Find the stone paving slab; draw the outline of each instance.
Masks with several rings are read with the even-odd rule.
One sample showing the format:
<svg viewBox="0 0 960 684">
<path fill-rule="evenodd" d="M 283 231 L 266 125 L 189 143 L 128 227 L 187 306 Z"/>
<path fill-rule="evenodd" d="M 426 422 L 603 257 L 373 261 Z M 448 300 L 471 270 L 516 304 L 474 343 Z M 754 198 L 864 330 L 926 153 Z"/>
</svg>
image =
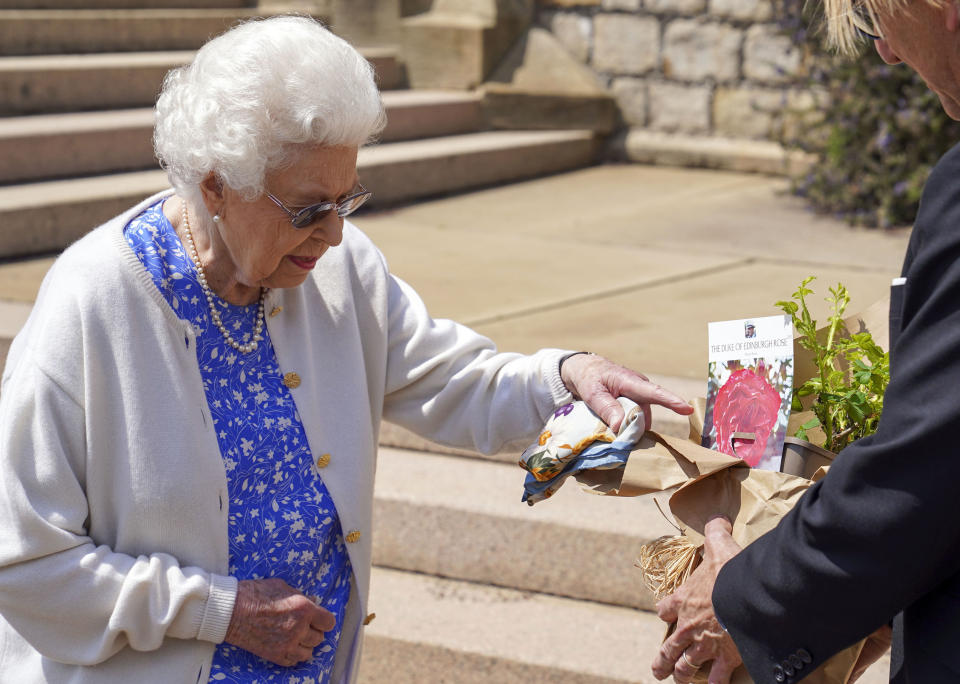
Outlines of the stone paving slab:
<svg viewBox="0 0 960 684">
<path fill-rule="evenodd" d="M 526 235 L 521 227 L 510 237 L 485 231 L 475 218 L 472 226 L 458 229 L 406 221 L 402 210 L 384 221 L 382 215 L 356 221 L 385 252 L 392 271 L 412 284 L 425 299 L 433 316 L 453 318 L 468 324 L 486 321 L 521 318 L 530 313 L 562 307 L 576 301 L 594 301 L 613 292 L 630 292 L 662 282 L 688 279 L 744 262 L 735 258 L 702 254 L 688 254 L 678 250 L 550 240 L 538 235 Z"/>
<path fill-rule="evenodd" d="M 497 234 L 509 240 L 518 235 L 585 245 L 589 243 L 680 248 L 693 253 L 835 264 L 872 270 L 883 269 L 899 271 L 909 233 L 905 230 L 883 231 L 850 228 L 843 222 L 811 214 L 801 199 L 785 194 L 789 183 L 781 178 L 713 170 L 668 168 L 639 165 L 606 165 L 411 206 L 378 219 L 387 222 L 430 226 L 469 233 Z M 362 227 L 376 235 L 382 247 L 389 248 L 389 234 L 374 233 L 376 217 L 365 217 Z"/>
<path fill-rule="evenodd" d="M 779 314 L 773 303 L 790 295 L 805 275 L 818 275 L 815 292 L 826 293 L 827 285 L 841 281 L 855 294 L 849 310 L 851 314 L 882 298 L 889 286 L 893 272 L 876 272 L 812 265 L 775 264 L 757 261 L 706 275 L 671 282 L 539 312 L 475 325 L 478 331 L 490 337 L 504 349 L 532 352 L 547 343 L 556 347 L 594 351 L 640 371 L 692 378 L 707 378 L 707 322 Z M 809 303 L 815 319 L 825 321 L 827 304 L 815 296 Z"/>
</svg>

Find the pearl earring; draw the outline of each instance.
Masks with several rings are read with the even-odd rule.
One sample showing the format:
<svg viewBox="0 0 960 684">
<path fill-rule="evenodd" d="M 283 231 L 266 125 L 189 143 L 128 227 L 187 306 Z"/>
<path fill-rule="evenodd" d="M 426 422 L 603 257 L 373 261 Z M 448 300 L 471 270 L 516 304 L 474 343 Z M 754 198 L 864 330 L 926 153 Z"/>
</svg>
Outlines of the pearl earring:
<svg viewBox="0 0 960 684">
<path fill-rule="evenodd" d="M 212 218 L 212 219 L 214 222 L 215 223 L 219 223 L 221 219 L 219 215 L 220 214 L 215 214 Z"/>
</svg>

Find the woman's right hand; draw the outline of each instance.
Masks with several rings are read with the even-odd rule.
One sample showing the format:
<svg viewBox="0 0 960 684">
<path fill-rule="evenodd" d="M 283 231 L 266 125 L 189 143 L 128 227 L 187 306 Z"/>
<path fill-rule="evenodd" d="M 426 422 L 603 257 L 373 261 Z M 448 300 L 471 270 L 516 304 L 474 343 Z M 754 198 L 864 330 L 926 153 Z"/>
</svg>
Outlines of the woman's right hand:
<svg viewBox="0 0 960 684">
<path fill-rule="evenodd" d="M 289 667 L 313 658 L 313 649 L 323 641 L 325 632 L 333 629 L 336 623 L 334 615 L 282 580 L 271 578 L 255 580 L 240 580 L 238 587 L 238 593 L 225 641 L 278 665 Z"/>
</svg>

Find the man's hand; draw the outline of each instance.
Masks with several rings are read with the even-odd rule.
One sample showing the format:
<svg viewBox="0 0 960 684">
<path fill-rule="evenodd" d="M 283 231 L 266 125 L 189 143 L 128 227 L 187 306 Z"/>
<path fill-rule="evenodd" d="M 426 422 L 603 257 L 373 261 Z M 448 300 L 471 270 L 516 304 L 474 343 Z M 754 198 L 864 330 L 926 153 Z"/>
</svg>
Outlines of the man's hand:
<svg viewBox="0 0 960 684">
<path fill-rule="evenodd" d="M 712 661 L 708 684 L 727 684 L 734 670 L 742 661 L 731 637 L 720 625 L 713 611 L 712 595 L 717 575 L 724 564 L 741 550 L 731 536 L 732 528 L 730 521 L 720 515 L 707 522 L 705 529 L 705 544 L 703 561 L 680 588 L 672 595 L 660 601 L 657 606 L 658 616 L 667 623 L 677 622 L 676 630 L 663 643 L 652 667 L 654 676 L 660 681 L 672 675 L 678 683 L 691 682 L 697 671 L 706 663 Z"/>
<path fill-rule="evenodd" d="M 651 404 L 662 405 L 681 415 L 688 415 L 694 410 L 685 400 L 660 386 L 649 381 L 647 377 L 612 362 L 603 357 L 592 354 L 577 354 L 566 359 L 561 366 L 561 377 L 566 387 L 576 398 L 580 399 L 609 426 L 614 433 L 618 432 L 625 413 L 615 398 L 622 396 L 631 399 L 641 407 L 645 421 L 645 429 L 651 429 Z"/>
<path fill-rule="evenodd" d="M 333 629 L 336 623 L 334 615 L 280 579 L 272 578 L 256 580 L 243 580 L 239 582 L 237 598 L 225 641 L 281 666 L 289 667 L 312 659 L 314 648 L 323 642 L 325 632 Z"/>
</svg>

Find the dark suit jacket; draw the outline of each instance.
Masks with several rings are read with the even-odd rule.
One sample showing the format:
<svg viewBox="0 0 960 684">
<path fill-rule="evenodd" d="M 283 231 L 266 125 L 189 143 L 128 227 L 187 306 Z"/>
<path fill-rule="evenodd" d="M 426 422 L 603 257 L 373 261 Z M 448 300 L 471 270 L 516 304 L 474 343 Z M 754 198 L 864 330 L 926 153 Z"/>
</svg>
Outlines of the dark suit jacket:
<svg viewBox="0 0 960 684">
<path fill-rule="evenodd" d="M 813 486 L 778 527 L 739 553 L 720 573 L 712 598 L 717 615 L 732 636 L 752 677 L 759 683 L 797 682 L 835 653 L 897 617 L 891 672 L 892 682 L 932 684 L 960 682 L 960 149 L 957 145 L 937 164 L 926 185 L 902 273 L 908 281 L 891 296 L 891 378 L 878 431 L 841 452 L 825 479 Z"/>
</svg>

